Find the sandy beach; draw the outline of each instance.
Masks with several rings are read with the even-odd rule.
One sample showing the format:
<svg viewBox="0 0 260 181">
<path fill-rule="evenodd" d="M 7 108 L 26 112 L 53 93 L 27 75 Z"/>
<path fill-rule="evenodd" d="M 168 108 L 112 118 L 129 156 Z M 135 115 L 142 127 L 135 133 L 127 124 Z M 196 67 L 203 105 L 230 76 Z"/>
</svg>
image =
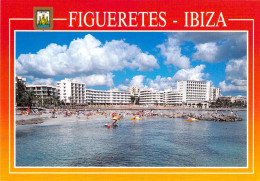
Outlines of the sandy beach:
<svg viewBox="0 0 260 181">
<path fill-rule="evenodd" d="M 205 109 L 155 109 L 137 109 L 139 110 L 131 109 L 120 109 L 108 110 L 100 109 L 94 110 L 96 109 L 82 111 L 74 109 L 67 110 L 63 109 L 61 110 L 55 110 L 55 114 L 53 114 L 53 110 L 47 110 L 37 115 L 33 114 L 29 115 L 25 115 L 17 114 L 16 117 L 16 125 L 22 125 L 39 124 L 46 123 L 50 124 L 55 123 L 61 123 L 69 121 L 86 120 L 99 120 L 101 119 L 105 121 L 111 121 L 114 114 L 115 115 L 120 116 L 124 119 L 132 119 L 133 115 L 137 115 L 144 118 L 155 117 L 182 118 L 186 119 L 192 117 L 200 120 L 217 121 L 226 121 L 228 122 L 241 121 L 239 117 L 237 117 L 236 112 L 242 109 L 209 109 L 211 110 Z"/>
</svg>

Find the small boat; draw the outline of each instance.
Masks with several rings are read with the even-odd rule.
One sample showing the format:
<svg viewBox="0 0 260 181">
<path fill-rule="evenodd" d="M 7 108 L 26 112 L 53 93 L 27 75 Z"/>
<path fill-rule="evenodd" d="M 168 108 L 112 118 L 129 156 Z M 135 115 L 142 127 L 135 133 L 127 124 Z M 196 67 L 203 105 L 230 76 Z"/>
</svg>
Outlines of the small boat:
<svg viewBox="0 0 260 181">
<path fill-rule="evenodd" d="M 113 120 L 119 120 L 119 118 L 120 117 L 116 116 L 111 119 Z"/>
<path fill-rule="evenodd" d="M 194 122 L 199 120 L 195 118 L 194 118 L 189 118 L 184 121 Z"/>
<path fill-rule="evenodd" d="M 134 116 L 130 119 L 133 120 L 142 120 L 142 118 L 137 116 Z"/>
</svg>

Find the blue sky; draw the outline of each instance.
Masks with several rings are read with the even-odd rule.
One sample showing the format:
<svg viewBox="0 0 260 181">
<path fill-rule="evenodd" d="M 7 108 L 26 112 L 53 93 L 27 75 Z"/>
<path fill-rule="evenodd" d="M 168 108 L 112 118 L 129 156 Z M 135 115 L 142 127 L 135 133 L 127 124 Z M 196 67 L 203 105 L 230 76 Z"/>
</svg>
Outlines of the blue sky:
<svg viewBox="0 0 260 181">
<path fill-rule="evenodd" d="M 155 32 L 17 32 L 16 37 L 16 71 L 19 76 L 26 77 L 28 83 L 37 84 L 51 84 L 55 85 L 57 81 L 65 78 L 75 78 L 86 83 L 87 88 L 101 89 L 106 90 L 112 88 L 126 89 L 127 86 L 133 85 L 158 89 L 163 89 L 176 86 L 177 80 L 208 80 L 216 87 L 220 87 L 223 95 L 246 95 L 246 68 L 247 64 L 246 45 L 247 37 L 246 33 L 240 32 L 181 32 L 177 33 Z"/>
</svg>

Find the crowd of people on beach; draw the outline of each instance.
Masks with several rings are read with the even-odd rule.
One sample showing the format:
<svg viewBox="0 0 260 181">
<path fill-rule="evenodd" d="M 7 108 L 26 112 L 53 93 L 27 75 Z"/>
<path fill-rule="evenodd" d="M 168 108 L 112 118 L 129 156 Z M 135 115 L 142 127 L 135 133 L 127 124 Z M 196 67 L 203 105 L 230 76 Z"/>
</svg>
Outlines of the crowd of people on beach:
<svg viewBox="0 0 260 181">
<path fill-rule="evenodd" d="M 119 120 L 123 120 L 128 116 L 132 121 L 134 126 L 136 125 L 136 121 L 145 118 L 159 117 L 170 118 L 182 118 L 191 120 L 194 119 L 199 120 L 222 121 L 231 122 L 236 121 L 240 121 L 243 119 L 238 116 L 237 112 L 234 113 L 231 109 L 229 113 L 228 112 L 224 113 L 224 111 L 221 112 L 216 110 L 215 112 L 211 111 L 201 112 L 170 111 L 154 110 L 99 110 L 101 109 L 95 110 L 90 110 L 84 109 L 86 110 L 70 109 L 57 109 L 45 110 L 29 109 L 25 110 L 21 110 L 21 115 L 34 115 L 51 114 L 50 118 L 56 118 L 59 116 L 76 118 L 76 120 L 83 119 L 89 119 L 98 116 L 108 119 L 108 123 L 104 125 L 108 127 L 108 128 L 112 127 L 116 127 L 119 125 L 118 122 Z"/>
</svg>

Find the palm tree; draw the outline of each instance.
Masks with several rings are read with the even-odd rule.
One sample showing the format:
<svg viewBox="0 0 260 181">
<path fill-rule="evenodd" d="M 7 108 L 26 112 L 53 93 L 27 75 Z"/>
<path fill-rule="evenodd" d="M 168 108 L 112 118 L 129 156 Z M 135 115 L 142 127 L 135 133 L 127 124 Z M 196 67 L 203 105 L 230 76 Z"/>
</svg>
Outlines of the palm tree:
<svg viewBox="0 0 260 181">
<path fill-rule="evenodd" d="M 55 108 L 57 104 L 58 106 L 59 98 L 59 97 L 55 95 L 54 94 L 53 99 L 54 106 Z"/>
<path fill-rule="evenodd" d="M 35 96 L 33 91 L 26 91 L 23 95 L 21 99 L 24 104 L 25 105 L 30 107 L 30 110 L 33 104 L 36 99 L 36 96 Z"/>
<path fill-rule="evenodd" d="M 35 96 L 35 101 L 37 105 L 38 106 L 42 107 L 42 100 L 39 96 Z"/>
<path fill-rule="evenodd" d="M 216 106 L 216 102 L 211 102 L 210 104 L 210 108 L 215 108 Z"/>
<path fill-rule="evenodd" d="M 135 98 L 132 94 L 131 96 L 131 104 L 134 104 L 135 102 Z"/>
<path fill-rule="evenodd" d="M 198 103 L 197 106 L 198 108 L 202 108 L 202 104 L 200 103 Z"/>
<path fill-rule="evenodd" d="M 222 101 L 218 98 L 216 101 L 216 107 L 222 107 L 223 105 Z"/>
<path fill-rule="evenodd" d="M 140 104 L 140 100 L 139 96 L 136 100 L 136 104 L 139 105 Z"/>
<path fill-rule="evenodd" d="M 230 103 L 230 101 L 226 99 L 225 101 L 224 99 L 224 103 L 223 106 L 225 107 L 229 107 Z"/>
<path fill-rule="evenodd" d="M 60 100 L 62 101 L 59 101 L 61 105 L 65 105 L 65 104 L 64 100 Z"/>
<path fill-rule="evenodd" d="M 22 98 L 26 91 L 26 87 L 24 83 L 23 82 L 18 80 L 18 77 L 16 77 L 16 83 L 17 81 L 16 86 L 16 101 L 17 105 L 19 105 L 23 104 L 22 99 Z"/>
<path fill-rule="evenodd" d="M 51 104 L 51 100 L 49 99 L 44 99 L 44 105 L 49 106 Z"/>
<path fill-rule="evenodd" d="M 53 97 L 50 97 L 49 100 L 50 105 L 53 105 L 54 103 L 54 101 Z"/>
</svg>

